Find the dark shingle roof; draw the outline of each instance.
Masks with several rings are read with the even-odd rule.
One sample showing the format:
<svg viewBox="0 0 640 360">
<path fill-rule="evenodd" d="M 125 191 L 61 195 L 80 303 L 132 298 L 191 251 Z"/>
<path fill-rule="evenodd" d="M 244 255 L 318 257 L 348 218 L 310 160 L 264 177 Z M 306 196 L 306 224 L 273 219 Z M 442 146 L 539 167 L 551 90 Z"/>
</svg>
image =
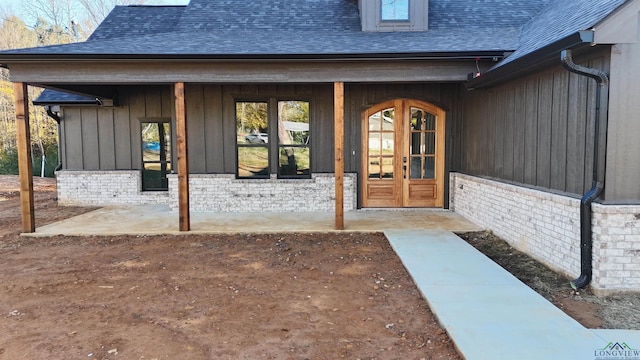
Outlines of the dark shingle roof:
<svg viewBox="0 0 640 360">
<path fill-rule="evenodd" d="M 176 57 L 192 56 L 205 57 L 273 57 L 284 58 L 295 55 L 331 55 L 342 56 L 375 54 L 402 55 L 438 53 L 469 53 L 487 51 L 515 51 L 505 62 L 527 54 L 551 41 L 591 26 L 625 1 L 618 0 L 429 0 L 429 30 L 425 32 L 404 32 L 366 33 L 361 31 L 357 0 L 192 0 L 187 7 L 158 6 L 118 6 L 104 21 L 88 41 L 81 43 L 7 51 L 0 54 L 68 56 L 83 55 L 107 56 Z"/>
<path fill-rule="evenodd" d="M 170 32 L 174 29 L 186 6 L 116 6 L 89 38 L 89 41 L 115 38 L 132 37 L 149 34 L 154 34 Z"/>
<path fill-rule="evenodd" d="M 429 29 L 453 29 L 457 28 L 474 29 L 513 27 L 520 27 L 543 9 L 552 0 L 531 0 L 527 1 L 513 0 L 429 0 Z"/>
<path fill-rule="evenodd" d="M 120 6 L 115 9 L 87 42 L 83 43 L 8 51 L 7 54 L 74 55 L 186 55 L 209 56 L 314 55 L 393 54 L 499 51 L 515 49 L 520 35 L 519 28 L 551 0 L 507 0 L 513 6 L 505 7 L 505 0 L 430 0 L 429 32 L 415 32 L 362 33 L 357 0 L 192 0 L 187 7 Z"/>
<path fill-rule="evenodd" d="M 228 31 L 239 30 L 262 31 L 280 31 L 284 30 L 291 31 L 331 32 L 344 30 L 353 32 L 360 30 L 360 22 L 357 0 L 253 0 L 249 1 L 227 0 L 191 0 L 191 1 L 178 25 L 178 29 L 185 31 L 199 30 L 206 31 Z"/>
<path fill-rule="evenodd" d="M 65 104 L 99 104 L 95 97 L 84 96 L 50 89 L 46 89 L 32 102 L 36 105 L 42 105 Z"/>
<path fill-rule="evenodd" d="M 328 32 L 310 34 L 303 32 L 270 31 L 216 32 L 212 33 L 186 32 L 147 35 L 124 41 L 119 38 L 73 44 L 44 47 L 24 50 L 9 50 L 4 54 L 77 55 L 110 55 L 197 56 L 235 56 L 302 55 L 397 54 L 448 52 L 499 51 L 512 48 L 517 42 L 519 31 L 516 27 L 504 29 L 488 29 L 469 34 L 467 30 L 434 30 L 427 33 L 348 33 Z"/>
<path fill-rule="evenodd" d="M 501 66 L 512 61 L 581 30 L 589 30 L 626 1 L 627 0 L 555 0 L 522 27 L 522 33 L 517 50 L 497 66 Z"/>
</svg>

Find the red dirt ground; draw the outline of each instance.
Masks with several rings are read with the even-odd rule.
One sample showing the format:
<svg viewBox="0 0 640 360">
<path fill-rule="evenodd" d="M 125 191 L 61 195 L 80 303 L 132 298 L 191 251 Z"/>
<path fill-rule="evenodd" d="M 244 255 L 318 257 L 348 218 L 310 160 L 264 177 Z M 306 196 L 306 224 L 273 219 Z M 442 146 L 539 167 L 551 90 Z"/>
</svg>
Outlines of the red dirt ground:
<svg viewBox="0 0 640 360">
<path fill-rule="evenodd" d="M 67 237 L 35 238 L 20 236 L 19 200 L 16 177 L 0 176 L 0 359 L 378 359 L 460 359 L 447 335 L 439 326 L 405 270 L 381 234 L 300 234 L 272 235 L 116 237 Z M 85 212 L 86 208 L 58 207 L 55 200 L 55 182 L 51 179 L 34 179 L 36 186 L 36 224 L 41 225 Z"/>
</svg>

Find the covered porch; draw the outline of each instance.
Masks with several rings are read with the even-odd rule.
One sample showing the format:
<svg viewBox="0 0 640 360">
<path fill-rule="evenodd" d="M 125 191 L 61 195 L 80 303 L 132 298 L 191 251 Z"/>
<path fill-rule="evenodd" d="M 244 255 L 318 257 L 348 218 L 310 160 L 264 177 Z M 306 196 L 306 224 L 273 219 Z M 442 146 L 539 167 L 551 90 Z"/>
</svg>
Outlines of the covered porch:
<svg viewBox="0 0 640 360">
<path fill-rule="evenodd" d="M 233 213 L 203 212 L 191 214 L 191 232 L 180 232 L 176 211 L 170 211 L 169 206 L 147 205 L 135 206 L 109 206 L 58 222 L 37 228 L 31 236 L 53 236 L 60 235 L 83 236 L 99 235 L 103 236 L 116 235 L 198 234 L 219 233 L 272 233 L 323 232 L 332 231 L 334 223 L 334 212 L 250 213 Z M 391 229 L 415 229 L 419 230 L 430 229 L 460 232 L 482 230 L 482 228 L 451 211 L 439 209 L 416 209 L 396 210 L 369 209 L 345 212 L 345 231 L 364 232 L 378 232 Z"/>
</svg>

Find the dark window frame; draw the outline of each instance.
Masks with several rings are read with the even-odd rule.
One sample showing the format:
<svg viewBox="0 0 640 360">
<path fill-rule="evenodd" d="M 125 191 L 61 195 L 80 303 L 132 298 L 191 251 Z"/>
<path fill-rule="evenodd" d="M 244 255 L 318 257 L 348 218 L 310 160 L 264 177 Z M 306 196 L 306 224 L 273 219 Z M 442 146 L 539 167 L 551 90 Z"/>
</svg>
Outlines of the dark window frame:
<svg viewBox="0 0 640 360">
<path fill-rule="evenodd" d="M 166 175 L 173 172 L 173 153 L 174 151 L 172 118 L 140 118 L 140 143 L 142 175 L 141 184 L 141 191 L 145 192 L 164 191 L 168 191 L 168 180 Z M 160 160 L 144 160 L 144 153 L 145 151 L 144 146 L 145 142 L 142 135 L 143 124 L 168 124 L 168 134 L 162 134 L 164 131 L 164 126 L 159 126 L 158 129 L 163 129 L 159 135 L 159 148 Z M 146 164 L 159 164 L 161 181 L 163 186 L 157 187 L 148 187 L 145 178 Z M 166 154 L 166 148 L 167 144 L 169 148 L 169 155 Z M 169 140 L 168 144 L 164 141 L 167 137 Z"/>
<path fill-rule="evenodd" d="M 238 99 L 234 101 L 234 122 L 236 131 L 235 132 L 235 153 L 236 159 L 235 174 L 237 179 L 269 179 L 271 172 L 271 151 L 270 149 L 272 141 L 270 121 L 270 104 L 268 99 Z M 267 130 L 266 128 L 267 139 L 267 143 L 239 143 L 238 138 L 240 135 L 238 131 L 238 125 L 237 106 L 241 103 L 262 103 L 266 104 L 267 110 Z M 244 176 L 240 175 L 240 170 L 239 166 L 240 158 L 240 148 L 267 148 L 267 169 L 266 174 L 262 175 Z"/>
<path fill-rule="evenodd" d="M 279 179 L 310 179 L 312 174 L 312 166 L 313 160 L 311 156 L 312 138 L 311 134 L 312 112 L 312 101 L 307 97 L 266 97 L 255 98 L 237 97 L 234 101 L 234 121 L 236 125 L 235 139 L 236 155 L 235 175 L 237 179 L 269 179 L 274 175 Z M 304 144 L 280 144 L 280 138 L 278 132 L 278 123 L 279 119 L 278 108 L 278 102 L 307 102 L 309 110 L 308 119 L 309 128 L 307 136 L 308 141 Z M 243 102 L 252 103 L 267 103 L 267 131 L 268 141 L 264 144 L 244 144 L 238 143 L 238 118 L 235 110 L 238 104 Z M 268 156 L 267 174 L 250 176 L 241 176 L 239 172 L 239 147 L 267 147 Z M 301 175 L 293 174 L 283 174 L 280 159 L 280 151 L 284 148 L 304 148 L 308 149 L 309 157 L 309 168 L 307 173 Z"/>
<path fill-rule="evenodd" d="M 312 139 L 311 132 L 311 119 L 312 109 L 311 102 L 307 99 L 298 99 L 283 98 L 279 99 L 275 99 L 276 113 L 276 120 L 275 118 L 276 125 L 279 120 L 278 105 L 281 102 L 303 102 L 307 103 L 308 111 L 308 115 L 307 124 L 309 128 L 307 132 L 306 140 L 304 144 L 280 144 L 281 140 L 278 133 L 277 152 L 277 175 L 279 179 L 307 179 L 311 178 L 312 159 L 311 156 L 311 143 Z M 308 174 L 287 174 L 283 173 L 283 167 L 280 161 L 281 151 L 287 148 L 296 149 L 307 149 L 309 160 Z"/>
</svg>

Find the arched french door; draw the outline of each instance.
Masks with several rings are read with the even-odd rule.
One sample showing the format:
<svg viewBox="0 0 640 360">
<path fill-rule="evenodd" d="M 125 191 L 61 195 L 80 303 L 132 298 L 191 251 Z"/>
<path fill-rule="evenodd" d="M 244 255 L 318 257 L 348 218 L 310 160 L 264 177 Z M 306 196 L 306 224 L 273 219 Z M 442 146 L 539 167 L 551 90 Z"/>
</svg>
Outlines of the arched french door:
<svg viewBox="0 0 640 360">
<path fill-rule="evenodd" d="M 376 105 L 363 112 L 362 141 L 363 154 L 362 163 L 362 207 L 444 207 L 444 167 L 445 111 L 438 107 L 422 101 L 405 99 L 396 99 Z"/>
</svg>

